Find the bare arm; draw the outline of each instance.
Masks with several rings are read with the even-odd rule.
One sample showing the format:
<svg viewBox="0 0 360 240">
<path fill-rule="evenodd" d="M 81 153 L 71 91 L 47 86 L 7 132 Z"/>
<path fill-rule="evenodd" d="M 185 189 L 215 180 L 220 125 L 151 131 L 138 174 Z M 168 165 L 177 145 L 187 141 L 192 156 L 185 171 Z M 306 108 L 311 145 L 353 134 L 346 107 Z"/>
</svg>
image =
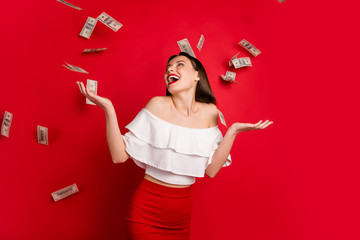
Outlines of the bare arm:
<svg viewBox="0 0 360 240">
<path fill-rule="evenodd" d="M 122 163 L 126 161 L 129 157 L 128 153 L 125 151 L 126 147 L 119 128 L 115 110 L 110 100 L 106 98 L 101 97 L 97 95 L 93 92 L 89 90 L 90 89 L 81 82 L 77 82 L 80 89 L 81 93 L 91 101 L 102 108 L 105 112 L 106 122 L 106 135 L 109 148 L 112 160 L 115 163 Z"/>
<path fill-rule="evenodd" d="M 112 160 L 115 163 L 122 163 L 124 162 L 130 157 L 128 153 L 125 151 L 126 147 L 125 143 L 119 128 L 116 113 L 113 107 L 112 108 L 105 110 L 106 122 L 106 135 L 109 148 Z"/>
<path fill-rule="evenodd" d="M 253 130 L 264 129 L 274 122 L 267 120 L 261 124 L 262 120 L 257 123 L 253 124 L 249 123 L 240 123 L 238 122 L 231 125 L 227 131 L 218 148 L 213 154 L 211 162 L 205 170 L 205 174 L 211 178 L 215 177 L 221 169 L 226 161 L 231 149 L 236 136 L 240 132 Z"/>
<path fill-rule="evenodd" d="M 226 133 L 219 146 L 213 154 L 211 162 L 205 171 L 205 174 L 211 178 L 215 177 L 217 174 L 221 169 L 226 161 L 231 149 L 236 136 L 234 132 L 230 127 Z"/>
</svg>

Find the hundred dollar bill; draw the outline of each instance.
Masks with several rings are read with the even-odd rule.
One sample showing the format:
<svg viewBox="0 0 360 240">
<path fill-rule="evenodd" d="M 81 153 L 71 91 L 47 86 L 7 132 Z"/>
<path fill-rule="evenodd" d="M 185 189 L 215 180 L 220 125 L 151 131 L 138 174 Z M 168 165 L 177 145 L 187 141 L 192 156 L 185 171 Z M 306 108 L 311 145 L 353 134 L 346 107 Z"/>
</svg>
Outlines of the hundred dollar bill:
<svg viewBox="0 0 360 240">
<path fill-rule="evenodd" d="M 88 74 L 88 72 L 81 68 L 73 65 L 71 65 L 65 62 L 66 64 L 67 65 L 62 65 L 72 71 L 84 73 Z"/>
<path fill-rule="evenodd" d="M 73 185 L 68 186 L 57 191 L 52 193 L 51 194 L 55 202 L 69 196 L 79 191 L 76 184 L 71 184 Z"/>
<path fill-rule="evenodd" d="M 204 38 L 203 34 L 202 34 L 199 41 L 197 45 L 197 47 L 199 50 L 200 52 L 203 45 L 205 39 Z"/>
<path fill-rule="evenodd" d="M 235 72 L 227 71 L 225 76 L 223 75 L 221 75 L 221 78 L 225 81 L 227 81 L 237 83 L 235 80 L 236 74 Z"/>
<path fill-rule="evenodd" d="M 97 93 L 97 83 L 99 83 L 95 80 L 93 80 L 87 79 L 87 85 L 91 91 L 95 92 L 96 95 Z M 89 104 L 96 105 L 87 98 L 86 99 L 86 104 Z"/>
<path fill-rule="evenodd" d="M 82 10 L 82 8 L 80 8 L 74 5 L 62 0 L 57 0 L 57 1 L 69 6 L 73 8 L 78 10 Z"/>
<path fill-rule="evenodd" d="M 9 137 L 9 133 L 12 119 L 13 118 L 13 114 L 9 112 L 5 111 L 5 112 L 1 128 L 1 135 L 8 137 Z"/>
<path fill-rule="evenodd" d="M 196 58 L 194 53 L 189 42 L 188 41 L 186 37 L 185 39 L 183 39 L 179 41 L 177 41 L 178 44 L 182 52 L 186 52 L 187 53 L 191 56 L 195 58 Z"/>
<path fill-rule="evenodd" d="M 48 145 L 48 128 L 41 126 L 38 125 L 37 128 L 37 133 L 38 143 L 41 144 Z"/>
<path fill-rule="evenodd" d="M 229 62 L 229 67 L 232 66 L 232 60 L 237 58 L 237 55 L 241 52 L 238 53 L 234 56 L 233 56 Z"/>
<path fill-rule="evenodd" d="M 88 17 L 86 22 L 83 27 L 79 35 L 85 38 L 89 39 L 96 25 L 97 21 L 97 19 L 90 17 Z"/>
<path fill-rule="evenodd" d="M 251 61 L 249 57 L 243 57 L 241 58 L 237 58 L 232 60 L 232 62 L 236 70 L 237 69 L 243 67 L 252 66 L 252 65 Z"/>
<path fill-rule="evenodd" d="M 97 17 L 98 20 L 116 32 L 117 31 L 123 26 L 120 22 L 117 21 L 109 15 L 104 12 Z"/>
<path fill-rule="evenodd" d="M 95 52 L 104 51 L 108 49 L 106 48 L 96 48 L 94 49 L 85 49 L 84 48 L 83 53 L 88 53 Z"/>
<path fill-rule="evenodd" d="M 240 41 L 239 44 L 240 45 L 250 52 L 252 55 L 256 57 L 257 56 L 261 53 L 260 50 L 259 50 L 246 40 L 244 39 Z"/>
<path fill-rule="evenodd" d="M 225 119 L 222 113 L 218 110 L 218 111 L 220 118 L 221 123 L 227 127 L 225 120 Z"/>
</svg>

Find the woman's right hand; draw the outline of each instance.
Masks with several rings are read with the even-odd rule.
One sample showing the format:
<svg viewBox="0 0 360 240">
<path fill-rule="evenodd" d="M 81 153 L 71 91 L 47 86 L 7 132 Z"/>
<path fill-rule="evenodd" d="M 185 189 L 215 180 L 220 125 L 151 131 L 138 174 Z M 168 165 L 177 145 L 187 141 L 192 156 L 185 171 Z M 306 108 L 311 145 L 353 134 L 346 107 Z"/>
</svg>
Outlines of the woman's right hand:
<svg viewBox="0 0 360 240">
<path fill-rule="evenodd" d="M 112 104 L 112 102 L 107 98 L 106 98 L 99 96 L 88 88 L 88 86 L 85 87 L 83 83 L 78 81 L 76 81 L 82 94 L 92 102 L 100 107 L 105 111 L 113 107 Z"/>
</svg>

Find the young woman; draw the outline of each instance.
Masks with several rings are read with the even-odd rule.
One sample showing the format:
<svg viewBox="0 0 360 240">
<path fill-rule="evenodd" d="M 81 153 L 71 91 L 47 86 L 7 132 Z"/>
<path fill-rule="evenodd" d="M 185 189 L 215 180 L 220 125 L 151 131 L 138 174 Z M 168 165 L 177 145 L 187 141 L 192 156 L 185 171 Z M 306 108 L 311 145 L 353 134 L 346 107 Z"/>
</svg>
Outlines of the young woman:
<svg viewBox="0 0 360 240">
<path fill-rule="evenodd" d="M 191 187 L 197 177 L 204 177 L 204 173 L 211 178 L 215 177 L 221 168 L 231 164 L 230 151 L 235 138 L 239 132 L 265 128 L 274 122 L 269 121 L 254 123 L 234 123 L 228 129 L 224 137 L 218 127 L 218 110 L 216 106 L 216 100 L 212 91 L 203 65 L 196 59 L 183 52 L 169 58 L 164 77 L 166 88 L 166 96 L 154 96 L 126 127 L 130 131 L 121 136 L 114 108 L 110 100 L 97 95 L 81 82 L 77 82 L 82 94 L 105 111 L 107 140 L 113 163 L 123 163 L 130 157 L 140 167 L 146 169 L 144 178 L 136 190 L 131 200 L 127 217 L 127 230 L 129 239 L 134 240 L 168 239 L 175 240 L 188 240 L 190 235 L 190 224 L 192 208 Z"/>
</svg>

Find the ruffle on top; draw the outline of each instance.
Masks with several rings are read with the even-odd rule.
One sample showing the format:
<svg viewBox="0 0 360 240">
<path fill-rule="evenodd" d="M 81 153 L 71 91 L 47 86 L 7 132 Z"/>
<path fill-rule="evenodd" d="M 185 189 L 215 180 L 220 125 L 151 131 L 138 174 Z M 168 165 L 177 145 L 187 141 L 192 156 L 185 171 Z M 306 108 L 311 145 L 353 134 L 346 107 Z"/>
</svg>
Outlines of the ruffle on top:
<svg viewBox="0 0 360 240">
<path fill-rule="evenodd" d="M 205 170 L 210 163 L 213 155 L 215 151 L 218 147 L 223 137 L 221 132 L 217 126 L 201 129 L 184 127 L 170 123 L 157 117 L 144 107 L 137 115 L 133 121 L 125 127 L 130 131 L 123 135 L 126 146 L 126 150 L 130 156 L 139 167 L 146 169 L 146 165 L 162 170 L 170 172 L 175 174 L 196 177 L 204 177 Z M 229 166 L 232 163 L 230 153 L 223 167 Z"/>
</svg>

